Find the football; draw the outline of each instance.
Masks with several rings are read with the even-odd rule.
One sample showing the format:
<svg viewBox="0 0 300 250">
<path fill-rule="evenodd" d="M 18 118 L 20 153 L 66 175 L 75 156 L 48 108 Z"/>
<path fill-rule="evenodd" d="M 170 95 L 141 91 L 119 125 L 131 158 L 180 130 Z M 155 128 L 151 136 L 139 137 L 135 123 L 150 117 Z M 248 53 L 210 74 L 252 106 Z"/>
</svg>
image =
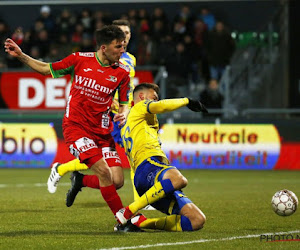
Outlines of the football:
<svg viewBox="0 0 300 250">
<path fill-rule="evenodd" d="M 296 195 L 291 191 L 284 189 L 285 190 L 281 190 L 275 193 L 271 201 L 272 207 L 275 213 L 281 216 L 288 216 L 293 214 L 297 209 L 298 203 L 298 199 Z"/>
</svg>

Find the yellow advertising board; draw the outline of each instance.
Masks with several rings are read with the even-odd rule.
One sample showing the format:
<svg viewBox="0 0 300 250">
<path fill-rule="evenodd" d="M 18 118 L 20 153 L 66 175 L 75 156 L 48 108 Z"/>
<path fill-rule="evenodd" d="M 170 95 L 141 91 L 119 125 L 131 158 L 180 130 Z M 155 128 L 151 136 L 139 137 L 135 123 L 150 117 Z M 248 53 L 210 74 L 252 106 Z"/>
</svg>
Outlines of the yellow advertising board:
<svg viewBox="0 0 300 250">
<path fill-rule="evenodd" d="M 270 124 L 257 125 L 247 124 L 224 124 L 219 125 L 211 124 L 164 124 L 160 131 L 160 137 L 162 142 L 162 146 L 172 164 L 180 168 L 233 169 L 272 169 L 275 165 L 278 159 L 280 151 L 280 138 L 277 130 L 274 125 Z"/>
<path fill-rule="evenodd" d="M 52 163 L 57 151 L 57 138 L 55 130 L 51 124 L 28 124 L 0 123 L 0 167 L 49 167 Z"/>
</svg>

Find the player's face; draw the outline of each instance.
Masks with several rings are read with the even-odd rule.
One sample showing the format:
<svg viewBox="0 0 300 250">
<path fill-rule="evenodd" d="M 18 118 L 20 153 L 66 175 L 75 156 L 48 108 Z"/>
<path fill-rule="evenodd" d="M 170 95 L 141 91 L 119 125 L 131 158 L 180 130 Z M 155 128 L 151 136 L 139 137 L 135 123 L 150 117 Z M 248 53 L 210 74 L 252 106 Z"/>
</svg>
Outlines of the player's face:
<svg viewBox="0 0 300 250">
<path fill-rule="evenodd" d="M 131 32 L 129 27 L 128 26 L 123 25 L 121 26 L 117 26 L 125 33 L 126 37 L 125 40 L 126 45 L 124 46 L 128 46 L 131 36 Z"/>
<path fill-rule="evenodd" d="M 119 61 L 120 58 L 122 54 L 123 53 L 125 52 L 124 48 L 125 44 L 125 41 L 120 41 L 114 40 L 108 45 L 106 45 L 103 51 L 103 53 L 106 57 L 110 64 L 112 64 Z"/>
<path fill-rule="evenodd" d="M 148 100 L 152 100 L 157 101 L 159 100 L 157 92 L 153 89 L 148 89 L 145 94 L 145 99 Z"/>
</svg>

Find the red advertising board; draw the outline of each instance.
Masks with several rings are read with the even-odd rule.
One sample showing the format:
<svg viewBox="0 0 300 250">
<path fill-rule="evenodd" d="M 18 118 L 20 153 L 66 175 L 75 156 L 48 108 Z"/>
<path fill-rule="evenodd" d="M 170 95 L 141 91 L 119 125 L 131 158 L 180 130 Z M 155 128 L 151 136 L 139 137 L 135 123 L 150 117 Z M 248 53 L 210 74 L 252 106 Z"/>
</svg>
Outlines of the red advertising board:
<svg viewBox="0 0 300 250">
<path fill-rule="evenodd" d="M 275 165 L 274 169 L 279 170 L 300 170 L 300 160 L 299 156 L 300 148 L 300 143 L 296 142 L 286 142 L 281 144 L 281 150 L 279 158 L 276 165 Z"/>
<path fill-rule="evenodd" d="M 64 110 L 65 108 L 70 86 L 70 76 L 54 79 L 50 75 L 46 76 L 33 72 L 5 72 L 1 75 L 0 84 L 0 90 L 2 98 L 10 110 L 11 109 L 36 109 L 59 110 Z M 153 82 L 152 71 L 137 71 L 133 83 L 138 84 L 142 82 Z"/>
<path fill-rule="evenodd" d="M 57 79 L 53 79 L 50 75 L 46 76 L 37 73 L 29 72 L 7 72 L 2 74 L 0 84 L 2 98 L 6 104 L 10 109 L 63 109 L 65 108 L 67 96 L 69 92 L 68 87 L 68 83 L 70 80 L 69 76 L 62 78 Z"/>
</svg>

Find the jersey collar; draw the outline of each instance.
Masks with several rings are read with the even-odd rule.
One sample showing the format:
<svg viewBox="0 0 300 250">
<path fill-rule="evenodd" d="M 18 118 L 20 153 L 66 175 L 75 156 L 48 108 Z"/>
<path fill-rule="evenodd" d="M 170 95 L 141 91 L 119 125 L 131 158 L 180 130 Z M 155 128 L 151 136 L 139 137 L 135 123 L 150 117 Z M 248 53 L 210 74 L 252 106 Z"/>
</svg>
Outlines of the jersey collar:
<svg viewBox="0 0 300 250">
<path fill-rule="evenodd" d="M 97 54 L 97 52 L 95 52 L 95 55 L 98 62 L 102 67 L 108 67 L 111 65 L 107 64 L 103 64 L 100 60 Z"/>
</svg>

